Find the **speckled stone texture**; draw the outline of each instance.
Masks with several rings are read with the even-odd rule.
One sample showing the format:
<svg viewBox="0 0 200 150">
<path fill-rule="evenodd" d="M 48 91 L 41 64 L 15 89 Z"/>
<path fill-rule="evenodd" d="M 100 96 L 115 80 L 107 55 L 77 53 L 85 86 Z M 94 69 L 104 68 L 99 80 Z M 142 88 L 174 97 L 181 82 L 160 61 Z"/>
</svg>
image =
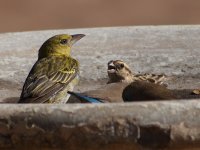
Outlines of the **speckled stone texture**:
<svg viewBox="0 0 200 150">
<path fill-rule="evenodd" d="M 72 51 L 73 56 L 79 60 L 81 65 L 80 71 L 81 75 L 81 81 L 75 90 L 84 91 L 98 87 L 106 83 L 107 79 L 107 75 L 106 70 L 108 61 L 114 59 L 121 59 L 130 65 L 133 71 L 145 73 L 164 73 L 172 77 L 168 82 L 169 88 L 178 89 L 191 89 L 200 87 L 200 25 L 186 26 L 182 26 L 150 26 L 116 27 L 99 28 L 79 29 L 52 30 L 14 33 L 6 33 L 0 34 L 0 101 L 1 101 L 7 98 L 15 97 L 19 97 L 24 81 L 33 64 L 37 59 L 37 52 L 43 42 L 51 36 L 63 33 L 74 34 L 81 33 L 87 35 L 73 46 Z"/>
</svg>

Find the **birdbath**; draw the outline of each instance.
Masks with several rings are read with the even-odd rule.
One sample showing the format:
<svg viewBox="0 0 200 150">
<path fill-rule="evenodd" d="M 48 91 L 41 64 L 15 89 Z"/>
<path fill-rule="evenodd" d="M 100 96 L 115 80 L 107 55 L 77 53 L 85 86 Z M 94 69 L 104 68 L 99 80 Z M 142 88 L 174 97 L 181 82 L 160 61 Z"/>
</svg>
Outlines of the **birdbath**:
<svg viewBox="0 0 200 150">
<path fill-rule="evenodd" d="M 58 148 L 99 150 L 102 149 L 114 150 L 123 149 L 157 149 L 161 148 L 172 149 L 183 149 L 194 148 L 198 149 L 200 145 L 200 105 L 198 99 L 193 100 L 189 99 L 174 101 L 146 102 L 138 102 L 114 104 L 27 104 L 16 104 L 26 77 L 32 66 L 37 59 L 37 52 L 43 42 L 53 35 L 66 33 L 71 34 L 77 34 L 81 33 L 87 35 L 72 47 L 72 56 L 80 61 L 80 84 L 74 89 L 81 92 L 101 87 L 107 83 L 107 61 L 118 59 L 125 61 L 134 72 L 147 73 L 163 73 L 170 77 L 168 84 L 168 88 L 181 90 L 200 88 L 200 25 L 180 26 L 139 26 L 117 27 L 78 29 L 52 30 L 9 33 L 4 33 L 0 34 L 0 103 L 1 101 L 0 110 L 0 148 L 24 148 L 35 149 L 39 148 L 54 149 Z M 13 104 L 4 104 L 8 102 Z"/>
</svg>

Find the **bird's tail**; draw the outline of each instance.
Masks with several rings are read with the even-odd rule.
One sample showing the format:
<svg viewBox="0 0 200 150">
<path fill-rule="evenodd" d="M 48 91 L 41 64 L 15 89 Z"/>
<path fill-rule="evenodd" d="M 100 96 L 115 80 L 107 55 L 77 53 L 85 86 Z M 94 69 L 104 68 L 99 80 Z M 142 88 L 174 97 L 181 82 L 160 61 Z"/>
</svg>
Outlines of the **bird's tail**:
<svg viewBox="0 0 200 150">
<path fill-rule="evenodd" d="M 100 98 L 95 98 L 88 96 L 84 95 L 80 93 L 69 91 L 68 90 L 68 94 L 70 94 L 74 96 L 80 100 L 84 102 L 95 103 L 104 103 L 103 100 L 99 99 Z"/>
</svg>

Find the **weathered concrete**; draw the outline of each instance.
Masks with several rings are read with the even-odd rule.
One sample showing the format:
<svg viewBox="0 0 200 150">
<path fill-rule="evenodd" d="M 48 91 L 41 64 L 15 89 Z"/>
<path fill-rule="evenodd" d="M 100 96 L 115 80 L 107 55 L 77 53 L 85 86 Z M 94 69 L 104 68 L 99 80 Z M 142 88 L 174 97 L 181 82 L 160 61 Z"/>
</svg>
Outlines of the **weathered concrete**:
<svg viewBox="0 0 200 150">
<path fill-rule="evenodd" d="M 200 146 L 200 119 L 199 115 L 200 111 L 200 104 L 197 99 L 190 101 L 152 102 L 117 104 L 102 104 L 62 105 L 40 104 L 30 105 L 2 104 L 0 107 L 0 148 L 22 148 L 26 149 L 49 148 L 66 149 L 73 150 L 77 149 L 90 150 L 99 150 L 103 149 L 108 150 L 119 150 L 123 149 L 130 150 L 136 150 L 146 148 L 154 150 L 157 149 L 185 149 L 196 148 Z"/>
<path fill-rule="evenodd" d="M 123 27 L 103 28 L 59 30 L 40 31 L 30 32 L 0 34 L 0 95 L 1 99 L 12 97 L 18 97 L 20 93 L 24 80 L 36 59 L 37 59 L 37 52 L 42 43 L 47 39 L 55 34 L 66 33 L 72 34 L 81 33 L 88 35 L 73 46 L 73 56 L 81 61 L 81 82 L 77 88 L 80 91 L 84 91 L 99 86 L 107 81 L 106 66 L 107 62 L 112 59 L 121 59 L 128 63 L 132 67 L 134 71 L 157 73 L 164 73 L 171 76 L 175 76 L 169 83 L 169 88 L 188 89 L 199 87 L 200 83 L 200 26 L 196 25 L 197 26 L 147 26 Z"/>
</svg>

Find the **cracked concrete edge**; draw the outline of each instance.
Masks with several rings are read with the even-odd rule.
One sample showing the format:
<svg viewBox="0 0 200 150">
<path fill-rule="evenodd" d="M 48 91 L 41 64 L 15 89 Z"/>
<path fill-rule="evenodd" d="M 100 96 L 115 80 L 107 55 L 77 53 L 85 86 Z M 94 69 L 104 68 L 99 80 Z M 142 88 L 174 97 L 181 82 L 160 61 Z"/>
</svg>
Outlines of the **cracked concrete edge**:
<svg viewBox="0 0 200 150">
<path fill-rule="evenodd" d="M 87 149 L 110 149 L 133 149 L 144 148 L 155 149 L 164 148 L 168 149 L 185 148 L 196 148 L 200 146 L 200 132 L 199 128 L 200 120 L 199 116 L 200 110 L 199 100 L 182 101 L 144 102 L 121 104 L 107 104 L 93 105 L 89 104 L 77 105 L 56 105 L 46 104 L 24 105 L 4 104 L 0 105 L 0 148 L 11 148 L 32 147 L 33 149 L 38 147 L 49 148 Z"/>
</svg>

